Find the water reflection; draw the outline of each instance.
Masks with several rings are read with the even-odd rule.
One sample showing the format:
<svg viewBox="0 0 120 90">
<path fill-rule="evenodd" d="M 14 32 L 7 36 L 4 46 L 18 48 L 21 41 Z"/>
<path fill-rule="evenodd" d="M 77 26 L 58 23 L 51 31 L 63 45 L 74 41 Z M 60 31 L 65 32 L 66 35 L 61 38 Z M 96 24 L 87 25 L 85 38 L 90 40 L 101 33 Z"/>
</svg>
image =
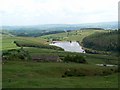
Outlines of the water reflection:
<svg viewBox="0 0 120 90">
<path fill-rule="evenodd" d="M 76 52 L 85 53 L 85 52 L 79 44 L 78 42 L 74 41 L 69 41 L 71 42 L 66 41 L 62 42 L 64 41 L 55 41 L 50 44 L 51 45 L 57 46 L 62 48 L 66 51 L 72 52 Z"/>
</svg>

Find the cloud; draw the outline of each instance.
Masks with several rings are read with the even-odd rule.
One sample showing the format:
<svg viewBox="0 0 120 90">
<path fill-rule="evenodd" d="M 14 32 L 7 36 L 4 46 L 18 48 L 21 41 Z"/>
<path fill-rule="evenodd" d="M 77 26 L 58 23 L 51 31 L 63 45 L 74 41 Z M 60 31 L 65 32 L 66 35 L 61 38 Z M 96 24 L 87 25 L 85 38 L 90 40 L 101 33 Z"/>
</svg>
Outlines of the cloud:
<svg viewBox="0 0 120 90">
<path fill-rule="evenodd" d="M 5 25 L 23 25 L 42 24 L 59 24 L 57 23 L 66 24 L 74 24 L 96 22 L 113 21 L 117 21 L 118 12 L 118 1 L 120 0 L 1 0 L 0 11 L 0 12 L 2 19 L 2 24 Z"/>
</svg>

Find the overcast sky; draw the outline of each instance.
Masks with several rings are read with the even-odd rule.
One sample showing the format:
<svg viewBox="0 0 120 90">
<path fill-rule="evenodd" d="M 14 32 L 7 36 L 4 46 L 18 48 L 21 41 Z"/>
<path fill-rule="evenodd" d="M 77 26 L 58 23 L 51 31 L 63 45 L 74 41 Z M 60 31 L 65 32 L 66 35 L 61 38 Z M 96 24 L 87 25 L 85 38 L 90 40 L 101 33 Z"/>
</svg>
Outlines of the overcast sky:
<svg viewBox="0 0 120 90">
<path fill-rule="evenodd" d="M 118 17 L 118 1 L 120 0 L 0 0 L 0 19 L 2 19 L 2 25 L 29 25 L 48 24 L 74 24 L 89 23 L 102 22 L 117 21 Z"/>
</svg>

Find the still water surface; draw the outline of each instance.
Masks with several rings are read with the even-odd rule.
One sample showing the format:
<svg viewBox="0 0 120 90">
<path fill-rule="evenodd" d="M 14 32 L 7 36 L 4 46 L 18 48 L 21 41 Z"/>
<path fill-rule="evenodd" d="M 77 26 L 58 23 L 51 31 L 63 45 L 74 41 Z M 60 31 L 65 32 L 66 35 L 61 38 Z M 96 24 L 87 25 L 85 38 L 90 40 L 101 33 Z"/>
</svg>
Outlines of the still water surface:
<svg viewBox="0 0 120 90">
<path fill-rule="evenodd" d="M 62 42 L 64 41 L 56 41 L 50 44 L 51 45 L 57 46 L 62 48 L 66 51 L 73 52 L 85 53 L 85 52 L 82 48 L 78 42 L 74 41 L 70 42 L 66 41 Z"/>
</svg>

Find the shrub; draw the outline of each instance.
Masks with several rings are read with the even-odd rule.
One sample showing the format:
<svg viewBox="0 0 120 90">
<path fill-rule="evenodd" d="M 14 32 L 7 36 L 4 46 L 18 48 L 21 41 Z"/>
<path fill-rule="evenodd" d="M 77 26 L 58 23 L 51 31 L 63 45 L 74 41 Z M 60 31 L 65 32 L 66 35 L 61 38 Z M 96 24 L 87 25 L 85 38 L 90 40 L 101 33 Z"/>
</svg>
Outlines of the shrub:
<svg viewBox="0 0 120 90">
<path fill-rule="evenodd" d="M 68 55 L 64 57 L 64 62 L 68 62 L 66 63 L 70 62 L 83 63 L 87 63 L 84 57 L 79 55 Z"/>
<path fill-rule="evenodd" d="M 9 50 L 3 53 L 2 56 L 3 57 L 5 57 L 2 59 L 7 60 L 30 60 L 31 58 L 28 52 L 24 50 L 21 48 L 22 49 L 14 50 Z"/>
<path fill-rule="evenodd" d="M 75 76 L 73 77 L 84 76 L 105 76 L 110 75 L 119 71 L 116 71 L 119 69 L 115 68 L 111 68 L 105 67 L 106 68 L 100 67 L 102 68 L 93 69 L 95 68 L 70 68 L 65 71 L 62 76 L 63 77 L 71 77 Z"/>
<path fill-rule="evenodd" d="M 68 69 L 63 73 L 65 74 L 61 76 L 63 77 L 64 75 L 64 77 L 69 76 L 67 77 L 77 76 L 75 77 L 80 76 L 86 76 L 85 73 L 80 71 L 76 69 Z"/>
</svg>

